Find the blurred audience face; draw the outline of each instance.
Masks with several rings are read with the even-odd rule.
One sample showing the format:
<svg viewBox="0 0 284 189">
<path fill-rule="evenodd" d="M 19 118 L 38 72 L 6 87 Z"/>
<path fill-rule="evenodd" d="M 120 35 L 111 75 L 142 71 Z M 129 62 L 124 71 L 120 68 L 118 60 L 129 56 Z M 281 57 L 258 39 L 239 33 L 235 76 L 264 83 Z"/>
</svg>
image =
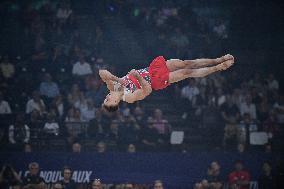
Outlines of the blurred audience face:
<svg viewBox="0 0 284 189">
<path fill-rule="evenodd" d="M 36 163 L 34 162 L 30 164 L 29 167 L 29 171 L 31 175 L 37 175 L 39 172 L 39 165 Z"/>
<path fill-rule="evenodd" d="M 131 153 L 135 153 L 136 152 L 136 148 L 134 144 L 129 144 L 128 147 L 128 152 Z"/>
<path fill-rule="evenodd" d="M 101 183 L 102 182 L 98 179 L 95 179 L 92 184 L 92 189 L 101 189 L 102 188 Z"/>
<path fill-rule="evenodd" d="M 271 165 L 267 162 L 265 162 L 262 167 L 263 172 L 266 173 L 270 173 L 272 169 Z"/>
<path fill-rule="evenodd" d="M 134 115 L 137 116 L 142 116 L 144 113 L 141 107 L 136 107 L 134 110 Z"/>
<path fill-rule="evenodd" d="M 78 143 L 74 143 L 72 146 L 72 152 L 75 153 L 80 153 L 81 151 L 81 145 Z"/>
<path fill-rule="evenodd" d="M 265 147 L 265 152 L 267 153 L 271 153 L 272 152 L 272 148 L 270 144 L 266 144 Z"/>
<path fill-rule="evenodd" d="M 25 144 L 24 148 L 24 152 L 27 153 L 28 153 L 32 152 L 32 148 L 30 144 Z"/>
<path fill-rule="evenodd" d="M 245 151 L 245 145 L 243 144 L 238 144 L 238 152 L 240 153 L 244 153 Z"/>
<path fill-rule="evenodd" d="M 68 168 L 65 168 L 63 172 L 64 181 L 65 180 L 70 180 L 72 175 L 72 171 Z"/>
<path fill-rule="evenodd" d="M 211 163 L 211 169 L 215 171 L 216 171 L 220 170 L 220 166 L 218 162 L 214 161 Z"/>
<path fill-rule="evenodd" d="M 154 114 L 154 118 L 157 119 L 162 119 L 162 117 L 163 115 L 161 110 L 159 109 L 155 109 Z"/>
<path fill-rule="evenodd" d="M 154 189 L 163 189 L 163 183 L 159 180 L 158 180 L 154 182 Z"/>
<path fill-rule="evenodd" d="M 105 143 L 101 142 L 100 141 L 97 145 L 97 152 L 100 153 L 104 153 L 106 149 L 106 147 Z"/>
<path fill-rule="evenodd" d="M 244 123 L 248 124 L 251 123 L 251 117 L 249 113 L 245 113 L 243 116 Z"/>
</svg>

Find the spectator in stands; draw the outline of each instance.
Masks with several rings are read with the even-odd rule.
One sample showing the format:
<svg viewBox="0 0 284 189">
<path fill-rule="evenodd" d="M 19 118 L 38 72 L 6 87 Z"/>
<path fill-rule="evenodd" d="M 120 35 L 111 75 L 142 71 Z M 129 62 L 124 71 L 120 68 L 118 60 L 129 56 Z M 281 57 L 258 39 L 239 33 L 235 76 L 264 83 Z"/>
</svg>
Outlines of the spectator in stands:
<svg viewBox="0 0 284 189">
<path fill-rule="evenodd" d="M 65 122 L 79 122 L 83 121 L 81 119 L 81 113 L 79 109 L 72 107 L 68 110 L 68 113 L 65 119 Z"/>
<path fill-rule="evenodd" d="M 62 119 L 66 112 L 67 105 L 65 101 L 65 100 L 62 95 L 60 95 L 56 96 L 53 100 L 52 105 L 53 108 L 56 108 L 60 118 Z"/>
<path fill-rule="evenodd" d="M 84 121 L 89 122 L 91 120 L 95 118 L 95 114 L 96 110 L 94 106 L 94 104 L 92 100 L 93 99 L 88 99 L 86 100 L 86 104 L 85 106 L 81 106 L 80 108 L 81 116 L 81 120 Z"/>
<path fill-rule="evenodd" d="M 263 122 L 263 131 L 267 133 L 268 135 L 269 140 L 272 141 L 276 134 L 277 135 L 278 135 L 281 127 L 280 126 L 278 122 L 277 121 L 277 115 L 275 111 L 273 110 L 272 109 L 269 113 L 269 117 Z"/>
<path fill-rule="evenodd" d="M 97 151 L 98 153 L 102 153 L 106 152 L 106 143 L 105 143 L 101 141 L 101 143 L 100 141 L 97 145 Z"/>
<path fill-rule="evenodd" d="M 250 114 L 251 118 L 255 120 L 257 120 L 256 109 L 256 108 L 255 104 L 252 103 L 252 100 L 250 96 L 247 96 L 245 100 L 245 102 L 241 103 L 240 110 L 240 112 L 242 116 L 246 113 Z"/>
<path fill-rule="evenodd" d="M 5 55 L 2 62 L 1 61 L 0 66 L 1 74 L 6 81 L 11 79 L 14 75 L 15 73 L 15 69 L 13 64 L 11 63 L 10 62 L 9 57 L 6 55 Z"/>
<path fill-rule="evenodd" d="M 8 189 L 12 188 L 15 189 L 20 189 L 20 185 L 22 182 L 21 178 L 20 177 L 11 165 L 3 165 L 3 166 L 0 173 L 0 188 L 3 189 Z"/>
<path fill-rule="evenodd" d="M 152 117 L 153 127 L 156 128 L 159 134 L 165 136 L 169 134 L 170 132 L 170 128 L 168 120 L 167 120 L 163 117 L 163 113 L 162 110 L 158 109 L 155 109 L 154 112 L 154 116 Z"/>
<path fill-rule="evenodd" d="M 242 161 L 236 161 L 235 164 L 235 170 L 231 172 L 228 176 L 229 185 L 231 189 L 249 189 L 250 183 L 250 173 L 244 169 L 244 166 L 242 162 Z"/>
<path fill-rule="evenodd" d="M 253 119 L 252 121 L 250 114 L 246 113 L 245 113 L 242 118 L 238 127 L 239 132 L 238 133 L 238 141 L 239 143 L 243 143 L 249 145 L 250 145 L 250 133 L 258 131 L 258 128 L 256 123 Z"/>
<path fill-rule="evenodd" d="M 27 153 L 31 153 L 32 152 L 32 148 L 31 144 L 27 143 L 24 145 L 24 152 Z"/>
<path fill-rule="evenodd" d="M 194 78 L 192 79 L 193 78 L 189 79 L 188 80 L 188 85 L 186 85 L 186 86 L 182 88 L 181 93 L 181 97 L 186 99 L 189 100 L 191 106 L 192 104 L 196 99 L 196 96 L 200 93 L 199 89 L 196 85 L 196 82 Z"/>
<path fill-rule="evenodd" d="M 68 138 L 69 142 L 73 141 L 76 137 L 80 137 L 79 136 L 84 130 L 85 124 L 84 126 L 81 119 L 81 115 L 80 110 L 73 107 L 71 108 L 70 108 L 67 115 L 65 119 L 65 129 L 67 130 Z"/>
<path fill-rule="evenodd" d="M 92 74 L 93 73 L 91 68 L 90 64 L 86 62 L 82 54 L 79 58 L 79 61 L 77 62 L 73 65 L 72 74 L 75 75 L 80 76 L 84 76 L 90 74 Z"/>
<path fill-rule="evenodd" d="M 222 88 L 218 88 L 217 91 L 216 102 L 217 100 L 217 106 L 220 107 L 226 102 L 226 96 Z"/>
<path fill-rule="evenodd" d="M 268 81 L 268 86 L 270 90 L 278 90 L 279 88 L 279 83 L 275 78 L 273 74 L 269 74 L 267 81 Z"/>
<path fill-rule="evenodd" d="M 94 179 L 91 183 L 91 189 L 102 189 L 102 184 L 100 179 Z"/>
<path fill-rule="evenodd" d="M 120 144 L 124 145 L 128 145 L 128 144 L 138 142 L 139 126 L 136 121 L 134 117 L 129 113 L 129 115 L 125 116 L 124 117 L 123 123 L 119 126 L 118 131 L 119 140 Z"/>
<path fill-rule="evenodd" d="M 133 144 L 129 144 L 127 150 L 128 153 L 135 153 L 136 151 L 136 146 Z"/>
<path fill-rule="evenodd" d="M 258 188 L 261 189 L 275 189 L 277 188 L 275 184 L 276 184 L 275 181 L 274 175 L 272 171 L 272 167 L 270 163 L 268 162 L 264 162 L 262 166 L 262 174 L 259 176 L 258 181 Z"/>
<path fill-rule="evenodd" d="M 10 106 L 8 102 L 4 100 L 3 95 L 0 91 L 0 114 L 10 114 L 12 113 L 11 110 Z"/>
<path fill-rule="evenodd" d="M 141 127 L 145 127 L 147 122 L 147 121 L 143 108 L 139 106 L 136 106 L 133 112 L 133 116 L 135 117 L 137 124 Z"/>
<path fill-rule="evenodd" d="M 237 125 L 239 118 L 239 112 L 238 108 L 235 104 L 234 105 L 232 100 L 229 95 L 229 97 L 227 97 L 227 101 L 225 103 L 224 102 L 220 108 L 221 114 L 225 122 L 225 127 L 224 144 L 225 146 L 230 145 L 228 146 L 233 145 L 236 143 L 236 139 L 238 132 Z"/>
<path fill-rule="evenodd" d="M 63 186 L 64 189 L 76 189 L 76 187 L 77 187 L 75 182 L 72 178 L 72 171 L 70 167 L 66 166 L 64 167 L 63 168 L 62 173 L 63 179 L 58 182 Z"/>
<path fill-rule="evenodd" d="M 44 125 L 43 130 L 45 133 L 46 134 L 49 136 L 58 136 L 59 134 L 59 125 L 55 120 L 55 118 L 53 114 L 49 113 L 47 116 L 47 121 Z"/>
<path fill-rule="evenodd" d="M 39 175 L 39 164 L 35 162 L 33 162 L 29 164 L 28 169 L 29 167 L 29 171 L 28 175 L 23 178 L 23 186 L 24 188 L 35 187 L 39 187 L 41 188 L 46 186 L 44 179 Z"/>
<path fill-rule="evenodd" d="M 230 95 L 229 94 L 226 98 L 226 102 L 222 104 L 222 106 L 220 108 L 222 116 L 226 123 L 232 124 L 236 124 L 240 117 L 240 113 L 238 108 L 236 104 L 234 104 L 232 99 Z"/>
<path fill-rule="evenodd" d="M 270 154 L 274 151 L 272 151 L 272 147 L 271 143 L 266 143 L 264 147 L 264 151 L 266 154 Z"/>
<path fill-rule="evenodd" d="M 243 154 L 246 150 L 246 145 L 242 143 L 239 143 L 237 146 L 237 151 L 239 154 Z"/>
<path fill-rule="evenodd" d="M 78 142 L 74 142 L 72 145 L 72 152 L 75 153 L 81 153 L 81 144 Z"/>
<path fill-rule="evenodd" d="M 257 107 L 257 116 L 259 121 L 262 122 L 266 120 L 269 116 L 269 111 L 271 106 L 269 105 L 268 98 L 265 96 L 264 95 L 261 99 L 261 101 Z"/>
<path fill-rule="evenodd" d="M 50 101 L 50 99 L 52 99 L 59 95 L 59 88 L 57 84 L 58 83 L 56 83 L 52 81 L 52 77 L 51 75 L 47 73 L 44 77 L 44 81 L 41 82 L 40 87 L 40 93 Z"/>
<path fill-rule="evenodd" d="M 279 124 L 284 125 L 284 95 L 281 95 L 276 101 L 273 106 L 276 110 L 277 114 L 277 120 Z"/>
<path fill-rule="evenodd" d="M 36 110 L 42 115 L 44 112 L 45 114 L 45 108 L 46 110 L 44 102 L 40 97 L 39 93 L 36 90 L 35 92 L 34 90 L 32 99 L 29 100 L 26 105 L 26 113 L 29 114 L 34 110 Z"/>
<path fill-rule="evenodd" d="M 71 8 L 69 3 L 65 1 L 64 1 L 60 3 L 56 13 L 56 18 L 58 19 L 59 23 L 64 24 L 67 20 L 72 14 L 73 12 Z"/>
<path fill-rule="evenodd" d="M 119 137 L 118 133 L 119 129 L 119 121 L 117 120 L 113 120 L 110 125 L 110 130 L 107 134 L 107 139 L 111 144 L 116 145 L 117 145 Z"/>
<path fill-rule="evenodd" d="M 92 99 L 96 108 L 100 108 L 102 103 L 103 103 L 105 95 L 107 94 L 107 87 L 105 85 L 104 86 L 100 80 L 96 79 L 97 80 L 93 80 L 95 81 L 91 83 L 89 88 L 85 95 L 86 97 Z"/>
<path fill-rule="evenodd" d="M 67 99 L 68 97 L 68 102 L 70 106 L 75 106 L 73 107 L 79 108 L 82 103 L 83 103 L 84 99 L 83 99 L 84 97 L 83 93 L 80 89 L 78 84 L 73 84 L 72 87 L 70 94 L 69 92 Z"/>
<path fill-rule="evenodd" d="M 223 185 L 222 182 L 222 180 L 220 174 L 220 166 L 218 162 L 214 161 L 210 164 L 210 167 L 208 168 L 207 175 L 207 179 L 206 179 L 208 182 L 210 188 L 215 189 L 221 189 Z"/>
<path fill-rule="evenodd" d="M 30 128 L 25 124 L 24 115 L 22 114 L 18 114 L 16 118 L 16 120 L 14 124 L 9 126 L 9 141 L 12 146 L 10 147 L 15 148 L 15 150 L 23 149 L 23 147 L 24 143 L 28 143 L 30 139 Z"/>
<path fill-rule="evenodd" d="M 158 130 L 153 127 L 153 123 L 152 119 L 149 118 L 147 122 L 147 127 L 142 128 L 141 132 L 141 136 L 140 136 L 142 143 L 142 149 L 145 149 L 147 151 L 153 151 L 157 148 L 159 135 Z"/>
<path fill-rule="evenodd" d="M 218 162 L 214 161 L 210 164 L 210 165 L 207 171 L 207 178 L 202 180 L 200 183 L 196 183 L 194 188 L 197 189 L 205 189 L 209 188 L 216 189 L 221 189 L 223 185 L 222 182 L 222 180 L 220 176 L 220 166 Z"/>
<path fill-rule="evenodd" d="M 105 136 L 105 134 L 103 128 L 104 128 L 100 122 L 100 121 L 97 120 L 97 116 L 95 119 L 90 120 L 88 128 L 88 136 L 93 139 L 97 142 L 103 140 Z M 115 127 L 114 129 L 110 131 L 111 133 L 110 135 L 114 134 L 116 136 L 108 136 L 111 141 L 112 141 L 112 137 L 114 137 L 116 141 L 117 133 L 117 129 L 119 128 Z M 111 126 L 110 126 L 111 128 L 113 127 Z M 99 112 L 98 110 L 97 112 Z"/>
<path fill-rule="evenodd" d="M 31 137 L 35 138 L 39 138 L 38 137 L 40 134 L 44 125 L 43 118 L 40 114 L 39 111 L 35 110 L 33 110 L 30 115 L 29 125 L 31 133 Z"/>
<path fill-rule="evenodd" d="M 164 187 L 163 186 L 163 182 L 160 180 L 155 180 L 154 183 L 154 189 L 163 189 Z"/>
<path fill-rule="evenodd" d="M 244 102 L 245 97 L 244 96 L 242 92 L 239 88 L 235 88 L 233 91 L 232 98 L 233 103 L 236 104 L 239 109 L 240 109 L 242 102 Z"/>
</svg>

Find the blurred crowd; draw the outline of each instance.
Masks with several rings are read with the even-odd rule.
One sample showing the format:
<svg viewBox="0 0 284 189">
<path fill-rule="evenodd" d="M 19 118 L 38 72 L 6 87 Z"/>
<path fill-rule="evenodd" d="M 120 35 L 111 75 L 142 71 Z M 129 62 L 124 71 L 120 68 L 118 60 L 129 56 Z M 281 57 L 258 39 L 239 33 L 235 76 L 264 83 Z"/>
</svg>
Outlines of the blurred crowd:
<svg viewBox="0 0 284 189">
<path fill-rule="evenodd" d="M 283 106 L 284 99 L 279 90 L 279 83 L 273 74 L 263 75 L 256 73 L 251 78 L 237 72 L 233 71 L 225 75 L 217 74 L 205 78 L 197 79 L 189 79 L 187 83 L 180 87 L 176 86 L 175 89 L 176 101 L 183 119 L 195 123 L 194 125 L 207 135 L 207 137 L 212 137 L 216 143 L 222 143 L 223 149 L 238 149 L 239 153 L 246 151 L 254 141 L 251 136 L 255 133 L 264 132 L 266 136 L 266 150 L 271 152 L 271 146 L 275 143 L 275 139 L 281 138 L 283 131 Z"/>
<path fill-rule="evenodd" d="M 36 162 L 31 162 L 28 166 L 28 174 L 20 176 L 17 172 L 12 165 L 4 165 L 1 170 L 0 175 L 0 185 L 1 189 L 11 189 L 9 188 L 16 189 L 52 189 L 146 189 L 150 188 L 159 189 L 164 189 L 162 180 L 156 180 L 151 184 L 135 184 L 130 182 L 118 184 L 106 184 L 101 181 L 101 179 L 97 178 L 90 180 L 89 183 L 81 183 L 75 182 L 73 175 L 73 171 L 71 167 L 65 166 L 62 168 L 60 178 L 59 180 L 53 183 L 49 183 L 45 181 L 45 180 L 40 172 L 40 165 Z"/>
<path fill-rule="evenodd" d="M 125 189 L 150 189 L 148 188 L 160 189 L 164 188 L 162 180 L 157 180 L 152 184 L 135 184 L 130 182 L 119 184 L 105 184 L 98 178 L 93 179 L 88 183 L 82 183 L 74 181 L 73 171 L 71 167 L 65 166 L 62 168 L 60 176 L 56 182 L 46 182 L 42 174 L 40 172 L 40 165 L 36 162 L 31 162 L 28 166 L 28 173 L 26 174 L 19 175 L 12 165 L 4 165 L 0 173 L 0 187 L 4 189 L 12 188 L 15 189 L 32 189 L 30 188 L 39 189 L 44 189 L 48 188 L 53 189 Z M 224 174 L 218 161 L 211 162 L 206 173 L 207 176 L 201 181 L 194 184 L 194 186 L 188 186 L 188 188 L 199 189 L 223 189 L 221 188 L 230 189 L 248 189 L 252 188 L 267 189 L 275 189 L 283 187 L 282 176 L 283 171 L 279 166 L 273 167 L 270 162 L 263 162 L 262 166 L 260 169 L 261 173 L 257 180 L 253 180 L 249 170 L 245 166 L 244 162 L 237 160 L 233 165 L 233 169 L 229 172 Z"/>
<path fill-rule="evenodd" d="M 227 176 L 226 174 L 226 179 L 222 178 L 221 170 L 221 166 L 217 161 L 213 161 L 208 168 L 207 172 L 207 176 L 202 181 L 195 184 L 194 189 L 220 189 L 224 188 L 237 189 L 246 189 L 257 188 L 262 189 L 269 188 L 273 189 L 274 188 L 280 188 L 284 186 L 281 182 L 281 171 L 277 168 L 273 169 L 270 162 L 263 162 L 260 175 L 256 182 L 252 182 L 251 178 L 250 171 L 245 168 L 244 162 L 237 160 L 234 164 L 234 168 Z"/>
<path fill-rule="evenodd" d="M 152 32 L 158 34 L 156 43 L 152 43 L 148 40 L 144 40 L 145 51 L 149 51 L 149 56 L 154 57 L 155 53 L 161 53 L 168 57 L 177 57 L 183 59 L 190 57 L 201 56 L 206 52 L 208 56 L 223 53 L 224 45 L 218 45 L 219 49 L 214 47 L 214 41 L 225 44 L 229 35 L 227 29 L 229 23 L 218 16 L 218 11 L 194 8 L 189 10 L 190 4 L 168 1 L 161 4 L 152 2 L 116 1 L 108 1 L 100 16 L 94 20 L 94 25 L 90 25 L 86 28 L 82 27 L 83 19 L 88 20 L 93 17 L 76 12 L 71 1 L 38 1 L 42 3 L 13 4 L 1 5 L 4 14 L 10 15 L 12 19 L 16 15 L 18 25 L 16 28 L 21 29 L 20 36 L 15 36 L 15 31 L 10 33 L 16 41 L 17 46 L 13 44 L 14 49 L 2 50 L 0 58 L 0 109 L 1 123 L 5 126 L 0 128 L 1 151 L 28 151 L 47 150 L 41 146 L 37 146 L 42 140 L 46 143 L 62 140 L 66 145 L 63 149 L 77 152 L 83 150 L 87 140 L 95 141 L 95 148 L 98 152 L 113 151 L 171 151 L 170 136 L 172 129 L 182 125 L 171 125 L 162 109 L 156 108 L 150 111 L 144 107 L 144 101 L 131 106 L 123 103 L 117 113 L 110 113 L 101 108 L 104 97 L 107 93 L 107 89 L 98 76 L 98 70 L 104 68 L 116 72 L 118 65 L 107 63 L 102 55 L 105 39 L 105 29 L 102 23 L 103 17 L 110 17 L 114 15 L 126 21 L 130 27 L 139 30 L 152 27 Z M 218 146 L 227 149 L 237 149 L 241 152 L 246 151 L 251 143 L 250 138 L 250 133 L 262 131 L 266 133 L 268 137 L 264 150 L 271 151 L 275 139 L 281 135 L 281 126 L 284 122 L 284 97 L 279 93 L 280 84 L 273 74 L 257 73 L 251 75 L 236 69 L 222 74 L 216 74 L 207 78 L 191 79 L 178 85 L 172 86 L 174 93 L 168 93 L 175 98 L 176 109 L 171 112 L 183 120 L 185 128 L 194 128 Z M 204 45 L 194 45 L 197 33 Z M 8 24 L 10 19 L 1 19 L 1 24 Z M 7 30 L 16 30 L 13 25 L 8 25 Z M 157 48 L 157 43 L 161 49 Z"/>
</svg>

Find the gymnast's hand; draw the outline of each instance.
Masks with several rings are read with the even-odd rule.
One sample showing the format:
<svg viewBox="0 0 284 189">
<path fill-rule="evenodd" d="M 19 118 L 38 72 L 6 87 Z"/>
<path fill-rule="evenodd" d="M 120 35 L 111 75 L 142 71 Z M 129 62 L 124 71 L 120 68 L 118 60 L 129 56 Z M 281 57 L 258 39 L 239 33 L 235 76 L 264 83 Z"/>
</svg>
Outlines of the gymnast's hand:
<svg viewBox="0 0 284 189">
<path fill-rule="evenodd" d="M 118 78 L 117 82 L 122 85 L 125 86 L 126 85 L 126 81 L 124 79 L 120 78 Z"/>
<path fill-rule="evenodd" d="M 139 73 L 134 69 L 133 69 L 128 73 L 131 75 L 135 77 L 139 76 Z"/>
</svg>

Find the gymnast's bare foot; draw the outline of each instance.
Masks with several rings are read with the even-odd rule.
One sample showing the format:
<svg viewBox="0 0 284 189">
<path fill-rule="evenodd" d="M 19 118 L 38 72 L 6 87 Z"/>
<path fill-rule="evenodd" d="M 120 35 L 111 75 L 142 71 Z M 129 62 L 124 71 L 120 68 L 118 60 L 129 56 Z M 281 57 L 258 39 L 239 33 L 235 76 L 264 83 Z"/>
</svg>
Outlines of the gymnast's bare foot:
<svg viewBox="0 0 284 189">
<path fill-rule="evenodd" d="M 234 63 L 234 59 L 230 59 L 228 60 L 227 60 L 221 63 L 216 66 L 219 71 L 225 70 L 232 66 Z"/>
<path fill-rule="evenodd" d="M 217 63 L 219 64 L 229 60 L 234 60 L 234 57 L 232 55 L 228 54 L 225 55 L 219 58 L 216 58 Z"/>
</svg>

